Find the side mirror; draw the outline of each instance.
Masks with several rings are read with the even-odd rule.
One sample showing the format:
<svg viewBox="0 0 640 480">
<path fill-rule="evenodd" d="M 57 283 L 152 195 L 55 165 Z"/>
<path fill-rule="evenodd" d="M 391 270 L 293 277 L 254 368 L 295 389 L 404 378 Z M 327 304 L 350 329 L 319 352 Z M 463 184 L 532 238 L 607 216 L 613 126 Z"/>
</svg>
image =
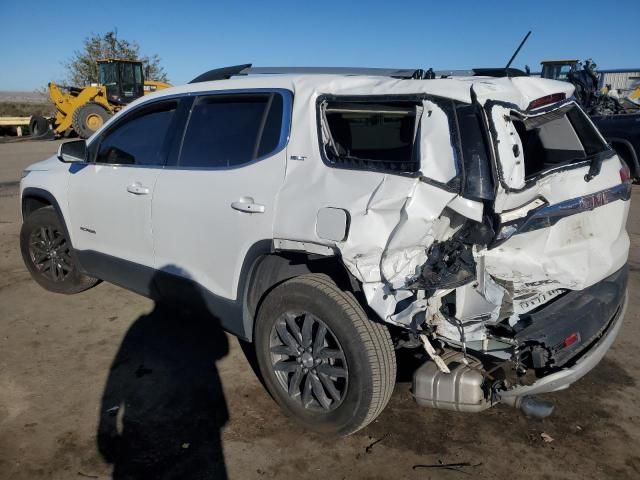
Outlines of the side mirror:
<svg viewBox="0 0 640 480">
<path fill-rule="evenodd" d="M 68 142 L 59 145 L 57 156 L 60 161 L 66 163 L 83 163 L 86 161 L 87 151 L 86 140 L 75 140 Z"/>
</svg>

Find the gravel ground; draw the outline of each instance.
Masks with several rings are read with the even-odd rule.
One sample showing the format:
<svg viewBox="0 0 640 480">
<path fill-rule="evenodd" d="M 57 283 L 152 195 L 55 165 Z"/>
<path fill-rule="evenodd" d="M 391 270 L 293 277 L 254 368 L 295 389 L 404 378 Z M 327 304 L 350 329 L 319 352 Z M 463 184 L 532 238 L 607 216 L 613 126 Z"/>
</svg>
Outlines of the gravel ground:
<svg viewBox="0 0 640 480">
<path fill-rule="evenodd" d="M 338 478 L 458 479 L 468 477 L 459 471 L 414 467 L 427 464 L 469 463 L 460 469 L 478 479 L 592 479 L 640 479 L 640 387 L 637 376 L 640 366 L 640 295 L 640 187 L 635 188 L 629 226 L 632 242 L 629 310 L 620 337 L 599 366 L 569 390 L 547 396 L 556 403 L 556 413 L 543 421 L 528 420 L 515 410 L 500 406 L 478 414 L 464 414 L 419 408 L 411 398 L 407 378 L 401 379 L 387 408 L 372 425 L 348 438 L 333 438 L 305 431 L 282 414 L 255 376 L 237 340 L 225 334 L 211 323 L 153 302 L 107 283 L 73 297 L 47 293 L 31 280 L 22 263 L 18 247 L 20 222 L 17 184 L 23 167 L 54 152 L 58 142 L 20 142 L 0 145 L 0 479 L 167 478 Z"/>
</svg>

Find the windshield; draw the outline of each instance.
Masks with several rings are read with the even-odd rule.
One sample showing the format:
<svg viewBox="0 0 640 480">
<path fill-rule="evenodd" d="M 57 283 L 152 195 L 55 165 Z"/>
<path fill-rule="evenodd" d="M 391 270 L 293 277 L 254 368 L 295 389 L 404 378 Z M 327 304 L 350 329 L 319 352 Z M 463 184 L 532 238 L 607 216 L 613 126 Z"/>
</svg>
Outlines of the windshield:
<svg viewBox="0 0 640 480">
<path fill-rule="evenodd" d="M 572 65 L 568 64 L 557 64 L 553 65 L 544 65 L 542 77 L 548 79 L 563 80 L 567 80 L 568 75 L 572 69 Z"/>
</svg>

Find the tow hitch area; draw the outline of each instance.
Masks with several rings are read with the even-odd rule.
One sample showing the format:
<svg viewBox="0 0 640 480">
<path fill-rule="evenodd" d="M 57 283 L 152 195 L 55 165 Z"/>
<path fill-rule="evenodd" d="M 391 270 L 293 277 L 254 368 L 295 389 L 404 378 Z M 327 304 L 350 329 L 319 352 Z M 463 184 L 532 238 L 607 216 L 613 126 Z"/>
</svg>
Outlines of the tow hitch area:
<svg viewBox="0 0 640 480">
<path fill-rule="evenodd" d="M 428 355 L 441 361 L 427 361 L 413 373 L 413 395 L 420 406 L 468 412 L 479 412 L 499 402 L 519 409 L 527 416 L 540 419 L 549 416 L 554 408 L 551 402 L 537 398 L 533 394 L 541 394 L 564 389 L 590 371 L 604 355 L 618 333 L 626 305 L 627 266 L 619 271 L 586 290 L 567 293 L 546 308 L 538 310 L 523 331 L 538 332 L 541 336 L 532 335 L 513 344 L 508 356 L 502 361 L 493 356 L 490 347 L 484 352 L 476 350 L 472 354 L 465 350 L 460 352 L 440 344 L 439 351 L 435 350 Z M 556 327 L 551 329 L 546 323 L 551 321 Z M 565 336 L 570 329 L 575 331 Z M 556 338 L 564 338 L 560 343 Z"/>
</svg>

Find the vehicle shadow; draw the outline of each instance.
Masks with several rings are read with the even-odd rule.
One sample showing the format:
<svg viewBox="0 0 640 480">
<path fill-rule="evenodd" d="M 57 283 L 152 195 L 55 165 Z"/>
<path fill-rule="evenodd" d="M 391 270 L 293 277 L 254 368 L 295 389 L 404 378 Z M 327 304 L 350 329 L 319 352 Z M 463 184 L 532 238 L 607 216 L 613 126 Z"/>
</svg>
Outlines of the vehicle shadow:
<svg viewBox="0 0 640 480">
<path fill-rule="evenodd" d="M 179 290 L 181 299 L 189 308 L 174 307 L 157 300 L 152 311 L 136 319 L 127 332 L 112 363 L 102 398 L 97 439 L 99 451 L 105 461 L 113 465 L 114 480 L 152 478 L 227 479 L 220 432 L 228 420 L 228 411 L 216 363 L 228 353 L 228 342 L 217 318 L 206 311 L 205 303 L 196 287 L 183 287 Z M 162 291 L 161 279 L 156 275 L 150 285 L 154 298 L 159 298 Z"/>
</svg>

